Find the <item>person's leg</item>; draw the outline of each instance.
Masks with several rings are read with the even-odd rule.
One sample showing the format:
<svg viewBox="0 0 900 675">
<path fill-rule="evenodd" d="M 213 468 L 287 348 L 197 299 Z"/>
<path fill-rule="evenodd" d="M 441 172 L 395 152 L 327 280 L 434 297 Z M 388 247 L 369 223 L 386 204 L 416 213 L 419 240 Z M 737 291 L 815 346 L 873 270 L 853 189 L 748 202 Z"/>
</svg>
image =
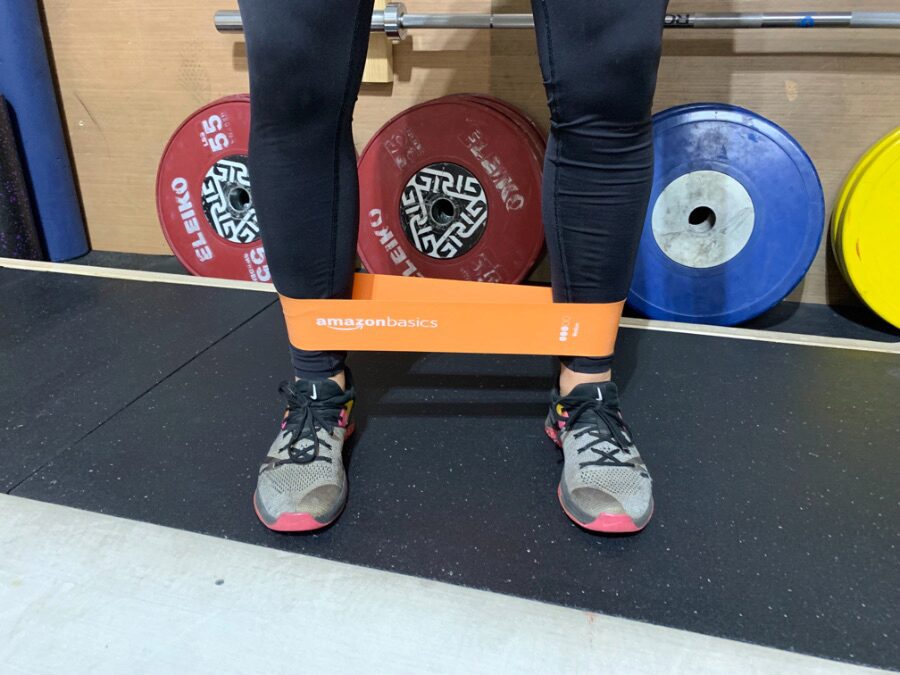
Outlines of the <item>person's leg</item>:
<svg viewBox="0 0 900 675">
<path fill-rule="evenodd" d="M 273 282 L 281 295 L 291 298 L 345 298 L 351 296 L 358 225 L 358 181 L 351 123 L 367 53 L 373 0 L 240 0 L 250 73 L 252 119 L 249 164 L 254 201 Z M 342 352 L 308 352 L 291 347 L 295 381 L 281 386 L 288 407 L 280 430 L 261 467 L 253 506 L 264 525 L 279 532 L 317 530 L 336 519 L 347 501 L 347 479 L 342 460 L 343 442 L 352 431 L 353 383 Z"/>
<path fill-rule="evenodd" d="M 351 296 L 358 226 L 358 179 L 351 123 L 365 62 L 373 0 L 331 0 L 325 3 L 294 0 L 240 0 L 249 64 L 252 114 L 249 165 L 254 200 L 273 283 L 283 296 L 302 299 L 347 297 Z M 341 375 L 346 354 L 339 352 L 310 352 L 292 348 L 292 359 L 296 377 L 312 379 Z"/>
<path fill-rule="evenodd" d="M 555 302 L 610 303 L 622 301 L 627 295 L 652 185 L 653 149 L 651 130 L 651 107 L 655 89 L 667 0 L 532 0 L 541 65 L 551 116 L 551 131 L 546 154 L 543 195 L 543 209 Z M 562 358 L 563 394 L 580 382 L 609 380 L 612 354 Z"/>
<path fill-rule="evenodd" d="M 574 303 L 620 303 L 627 296 L 652 185 L 653 169 L 651 110 L 656 81 L 667 0 L 532 0 L 541 66 L 551 114 L 551 128 L 545 163 L 543 209 L 555 301 Z M 553 392 L 545 429 L 563 450 L 565 461 L 559 492 L 563 507 L 572 520 L 591 530 L 605 532 L 639 531 L 649 521 L 653 508 L 651 479 L 619 411 L 617 388 L 611 381 L 611 353 L 561 358 L 559 385 Z M 617 318 L 608 328 L 612 335 L 618 330 Z"/>
</svg>

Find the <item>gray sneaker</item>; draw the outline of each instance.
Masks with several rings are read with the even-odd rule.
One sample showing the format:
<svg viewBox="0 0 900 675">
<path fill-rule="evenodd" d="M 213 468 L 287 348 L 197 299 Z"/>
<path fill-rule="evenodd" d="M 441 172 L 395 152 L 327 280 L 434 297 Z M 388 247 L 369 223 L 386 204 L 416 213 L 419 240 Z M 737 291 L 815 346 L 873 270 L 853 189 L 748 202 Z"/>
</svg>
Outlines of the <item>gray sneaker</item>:
<svg viewBox="0 0 900 675">
<path fill-rule="evenodd" d="M 352 412 L 355 395 L 350 372 L 346 369 L 347 387 L 344 392 L 333 380 L 303 380 L 292 383 L 283 382 L 279 390 L 286 400 L 287 410 L 281 429 L 260 469 L 257 488 L 254 494 L 254 505 L 257 516 L 270 529 L 282 532 L 300 532 L 320 529 L 334 521 L 342 511 L 347 500 L 348 484 L 342 456 L 344 442 L 353 432 Z"/>
<path fill-rule="evenodd" d="M 633 442 L 631 433 L 624 421 L 619 406 L 617 386 L 612 382 L 580 384 L 566 397 L 560 397 L 558 389 L 554 389 L 551 398 L 552 405 L 545 424 L 545 432 L 563 450 L 564 467 L 557 494 L 564 511 L 575 523 L 591 531 L 609 533 L 639 532 L 649 521 L 653 513 L 652 480 Z"/>
</svg>

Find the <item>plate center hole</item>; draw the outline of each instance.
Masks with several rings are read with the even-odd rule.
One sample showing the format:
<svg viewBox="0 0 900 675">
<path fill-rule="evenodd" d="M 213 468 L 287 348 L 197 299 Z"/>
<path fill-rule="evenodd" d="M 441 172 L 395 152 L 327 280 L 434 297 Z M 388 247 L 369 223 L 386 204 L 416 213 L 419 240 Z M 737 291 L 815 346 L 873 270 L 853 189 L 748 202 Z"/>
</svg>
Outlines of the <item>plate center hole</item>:
<svg viewBox="0 0 900 675">
<path fill-rule="evenodd" d="M 453 221 L 456 214 L 455 206 L 450 199 L 442 197 L 434 201 L 431 207 L 431 218 L 439 225 L 444 226 L 448 225 Z"/>
<path fill-rule="evenodd" d="M 694 209 L 689 216 L 689 224 L 692 231 L 699 233 L 705 233 L 710 231 L 716 225 L 716 213 L 709 207 L 705 206 L 701 206 Z"/>
<path fill-rule="evenodd" d="M 231 208 L 238 212 L 246 211 L 250 207 L 251 197 L 250 192 L 245 188 L 238 186 L 230 188 L 228 195 L 228 200 Z"/>
</svg>

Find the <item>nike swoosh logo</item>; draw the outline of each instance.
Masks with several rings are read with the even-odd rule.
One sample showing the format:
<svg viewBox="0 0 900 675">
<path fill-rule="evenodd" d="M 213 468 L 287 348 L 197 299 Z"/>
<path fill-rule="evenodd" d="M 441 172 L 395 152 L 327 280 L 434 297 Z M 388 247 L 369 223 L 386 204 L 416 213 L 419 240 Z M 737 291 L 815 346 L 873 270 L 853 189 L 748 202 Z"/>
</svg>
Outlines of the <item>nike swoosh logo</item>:
<svg viewBox="0 0 900 675">
<path fill-rule="evenodd" d="M 316 386 L 314 383 L 312 386 L 312 393 L 310 398 L 314 400 L 317 400 L 317 393 Z"/>
<path fill-rule="evenodd" d="M 603 401 L 603 396 L 600 387 L 597 388 L 598 394 L 598 399 L 596 400 Z"/>
</svg>

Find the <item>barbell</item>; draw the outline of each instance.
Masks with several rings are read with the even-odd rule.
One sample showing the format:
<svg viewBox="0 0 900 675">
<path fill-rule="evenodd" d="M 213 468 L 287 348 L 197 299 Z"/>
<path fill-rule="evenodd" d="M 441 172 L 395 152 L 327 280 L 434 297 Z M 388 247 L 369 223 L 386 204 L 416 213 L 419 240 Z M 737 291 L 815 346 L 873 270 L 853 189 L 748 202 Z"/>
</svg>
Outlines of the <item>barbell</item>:
<svg viewBox="0 0 900 675">
<path fill-rule="evenodd" d="M 665 28 L 704 29 L 817 28 L 900 28 L 900 12 L 871 12 L 848 11 L 842 12 L 716 13 L 668 13 L 665 20 Z M 395 2 L 373 12 L 371 32 L 382 32 L 395 43 L 404 40 L 409 29 L 523 29 L 534 28 L 533 16 L 529 14 L 493 14 L 464 13 L 452 14 L 430 13 L 426 14 L 410 13 L 402 2 Z M 215 14 L 215 26 L 221 32 L 242 32 L 243 26 L 240 11 L 222 10 Z"/>
</svg>

